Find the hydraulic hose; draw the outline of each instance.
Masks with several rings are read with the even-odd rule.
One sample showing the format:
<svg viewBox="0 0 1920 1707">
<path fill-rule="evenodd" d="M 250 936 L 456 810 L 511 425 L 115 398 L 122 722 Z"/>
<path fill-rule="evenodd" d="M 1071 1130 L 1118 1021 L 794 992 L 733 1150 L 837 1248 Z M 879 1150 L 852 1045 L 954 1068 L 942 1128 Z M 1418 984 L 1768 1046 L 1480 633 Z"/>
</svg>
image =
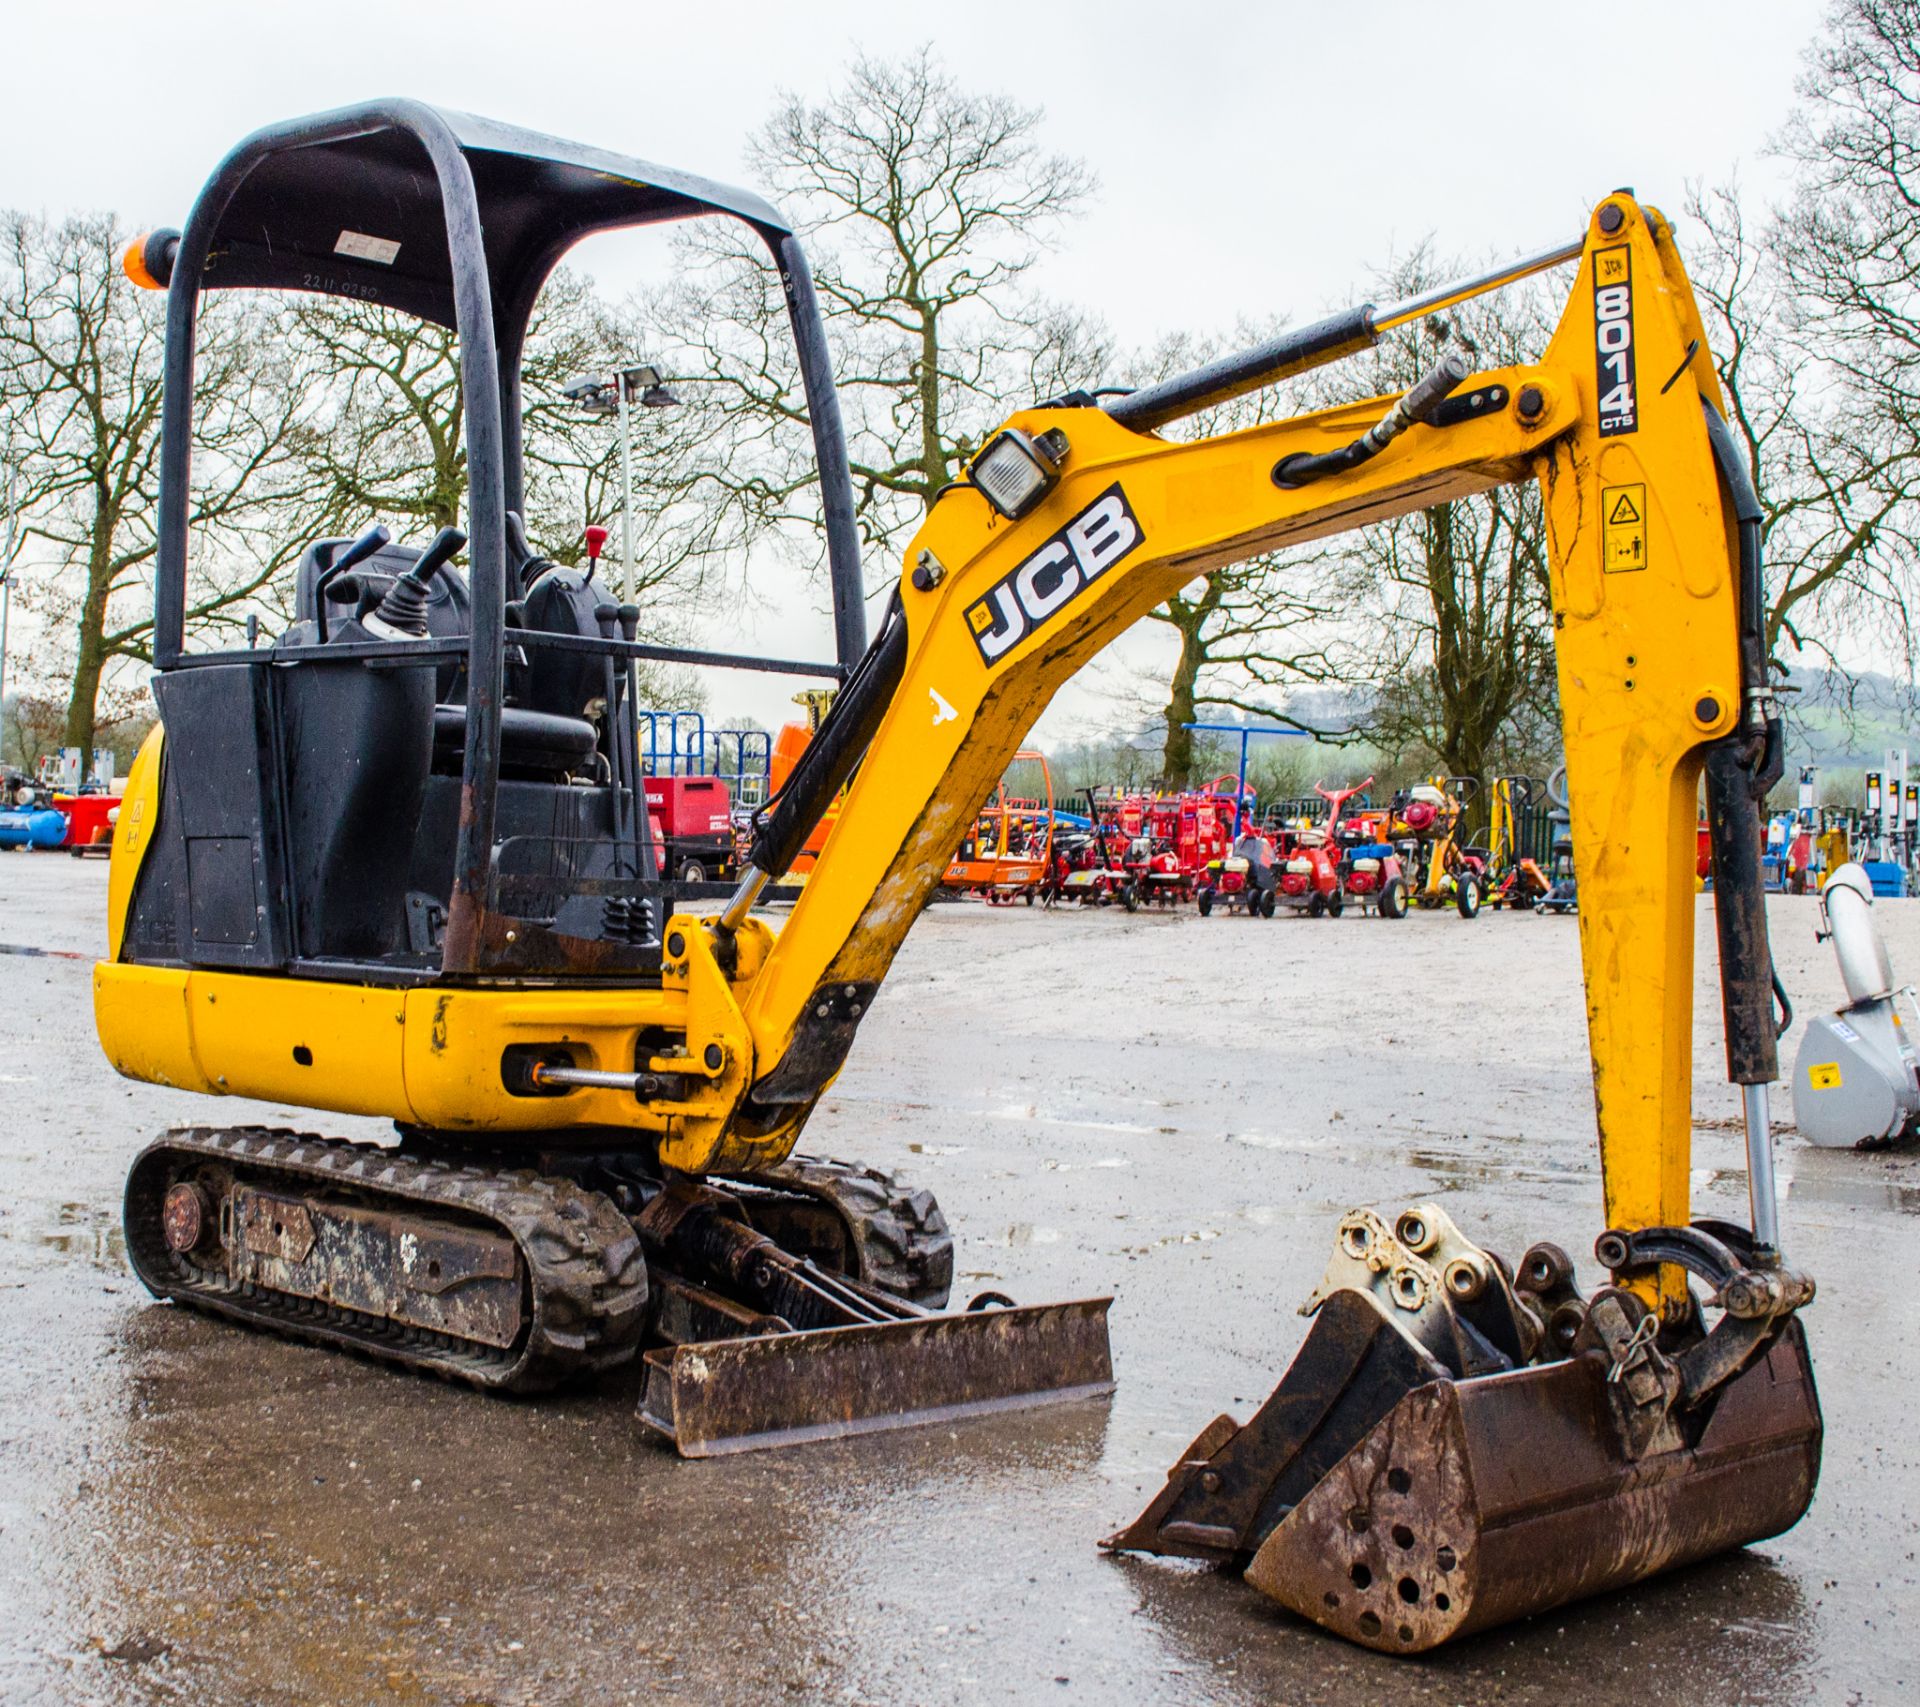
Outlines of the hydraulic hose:
<svg viewBox="0 0 1920 1707">
<path fill-rule="evenodd" d="M 907 626 L 897 589 L 881 622 L 880 631 L 839 693 L 778 795 L 755 816 L 753 838 L 739 888 L 722 917 L 723 927 L 737 925 L 766 881 L 787 871 L 830 802 L 846 782 L 874 736 L 903 675 L 907 652 Z"/>
<path fill-rule="evenodd" d="M 1768 939 L 1762 859 L 1762 802 L 1784 772 L 1783 722 L 1767 676 L 1760 504 L 1747 468 L 1723 419 L 1702 399 L 1709 441 L 1736 522 L 1736 586 L 1741 714 L 1736 730 L 1707 747 L 1705 785 L 1714 876 L 1715 912 L 1729 1081 L 1742 1087 L 1752 1229 L 1763 1259 L 1777 1262 L 1780 1243 L 1767 1088 L 1778 1074 L 1776 991 L 1780 991 Z"/>
<path fill-rule="evenodd" d="M 1275 485 L 1290 489 L 1357 468 L 1375 457 L 1410 425 L 1430 423 L 1442 403 L 1474 371 L 1467 350 L 1457 345 L 1447 348 L 1436 364 L 1390 407 L 1377 423 L 1347 445 L 1327 453 L 1297 453 L 1282 459 L 1272 472 Z"/>
</svg>

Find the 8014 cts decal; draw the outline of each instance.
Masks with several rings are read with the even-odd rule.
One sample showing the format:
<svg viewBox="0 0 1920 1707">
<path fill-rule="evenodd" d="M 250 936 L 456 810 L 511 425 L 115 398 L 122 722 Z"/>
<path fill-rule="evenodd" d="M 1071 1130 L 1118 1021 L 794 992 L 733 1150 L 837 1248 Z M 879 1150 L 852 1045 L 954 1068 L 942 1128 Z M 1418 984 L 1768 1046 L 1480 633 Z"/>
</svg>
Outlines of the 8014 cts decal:
<svg viewBox="0 0 1920 1707">
<path fill-rule="evenodd" d="M 1636 432 L 1638 427 L 1630 249 L 1624 245 L 1595 252 L 1594 293 L 1599 433 L 1604 437 Z"/>
<path fill-rule="evenodd" d="M 1114 483 L 966 609 L 966 620 L 984 662 L 991 666 L 1141 543 L 1144 535 L 1119 483 Z"/>
</svg>

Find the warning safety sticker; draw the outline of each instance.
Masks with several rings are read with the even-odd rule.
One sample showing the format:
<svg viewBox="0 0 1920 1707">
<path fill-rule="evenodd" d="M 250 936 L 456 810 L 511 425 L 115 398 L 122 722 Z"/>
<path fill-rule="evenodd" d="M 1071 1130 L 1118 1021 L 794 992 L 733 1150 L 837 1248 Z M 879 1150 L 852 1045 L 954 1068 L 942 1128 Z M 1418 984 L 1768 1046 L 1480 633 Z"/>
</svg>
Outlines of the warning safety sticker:
<svg viewBox="0 0 1920 1707">
<path fill-rule="evenodd" d="M 1841 1088 L 1842 1076 L 1838 1063 L 1817 1063 L 1808 1065 L 1808 1078 L 1811 1088 L 1818 1090 L 1828 1090 Z"/>
<path fill-rule="evenodd" d="M 1648 566 L 1646 517 L 1647 513 L 1646 487 L 1644 482 L 1604 487 L 1602 491 L 1602 505 L 1604 568 L 1607 573 L 1642 571 Z"/>
</svg>

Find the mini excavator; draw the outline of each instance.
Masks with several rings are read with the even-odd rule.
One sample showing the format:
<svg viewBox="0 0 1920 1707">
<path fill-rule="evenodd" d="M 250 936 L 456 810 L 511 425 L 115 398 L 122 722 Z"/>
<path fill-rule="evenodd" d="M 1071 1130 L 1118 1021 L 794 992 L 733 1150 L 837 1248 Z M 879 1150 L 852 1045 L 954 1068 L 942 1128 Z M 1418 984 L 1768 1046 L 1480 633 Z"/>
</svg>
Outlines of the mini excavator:
<svg viewBox="0 0 1920 1707">
<path fill-rule="evenodd" d="M 667 169 L 407 101 L 381 101 L 263 129 L 220 164 L 180 232 L 153 233 L 128 251 L 129 274 L 169 293 L 155 624 L 157 730 L 134 765 L 112 852 L 109 953 L 95 971 L 97 1029 L 119 1071 L 155 1083 L 392 1120 L 399 1142 L 378 1147 L 255 1127 L 173 1129 L 135 1158 L 124 1201 L 130 1261 L 154 1294 L 242 1323 L 512 1392 L 644 1358 L 642 1420 L 694 1456 L 1109 1391 L 1105 1298 L 1023 1307 L 995 1294 L 949 1311 L 952 1243 L 933 1199 L 874 1171 L 796 1154 L 806 1120 L 843 1065 L 890 962 L 1030 725 L 1075 668 L 1207 569 L 1524 479 L 1544 494 L 1605 1200 L 1598 1286 L 1582 1290 L 1564 1250 L 1536 1244 L 1513 1265 L 1471 1243 L 1432 1205 L 1346 1216 L 1296 1360 L 1249 1423 L 1210 1423 L 1114 1548 L 1215 1560 L 1350 1641 L 1403 1654 L 1785 1530 L 1812 1500 L 1822 1428 L 1799 1312 L 1813 1288 L 1781 1255 L 1767 1125 L 1780 995 L 1765 934 L 1757 804 L 1781 770 L 1781 729 L 1762 646 L 1758 510 L 1669 224 L 1625 190 L 1604 198 L 1579 240 L 1441 291 L 1335 315 L 1141 391 L 1063 397 L 1014 414 L 932 506 L 869 640 L 842 430 L 806 257 L 781 216 L 757 197 Z M 588 233 L 683 218 L 739 219 L 761 239 L 783 290 L 822 488 L 838 655 L 817 663 L 643 643 L 638 610 L 532 549 L 521 522 L 520 362 L 530 310 L 552 267 Z M 195 316 L 206 290 L 312 290 L 381 304 L 458 330 L 470 481 L 468 527 L 405 546 L 378 529 L 306 548 L 287 632 L 245 652 L 186 649 Z M 649 839 L 637 768 L 635 660 L 813 674 L 837 690 L 817 734 L 757 821 L 736 886 L 672 882 Z M 1483 372 L 1453 343 L 1411 390 L 1186 443 L 1156 428 L 1345 355 L 1480 293 L 1562 265 L 1578 271 L 1542 361 Z M 1727 1065 L 1745 1104 L 1751 1226 L 1689 1219 L 1694 823 L 1702 778 L 1710 811 Z M 753 911 L 837 797 L 838 818 L 782 930 Z"/>
</svg>

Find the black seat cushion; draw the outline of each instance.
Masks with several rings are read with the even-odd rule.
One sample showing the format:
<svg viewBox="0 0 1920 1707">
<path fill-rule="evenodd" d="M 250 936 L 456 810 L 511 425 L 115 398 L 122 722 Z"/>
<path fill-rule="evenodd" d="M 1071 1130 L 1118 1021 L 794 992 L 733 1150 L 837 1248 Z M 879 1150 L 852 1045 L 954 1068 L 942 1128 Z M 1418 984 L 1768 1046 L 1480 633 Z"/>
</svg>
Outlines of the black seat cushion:
<svg viewBox="0 0 1920 1707">
<path fill-rule="evenodd" d="M 515 707 L 501 708 L 501 761 L 504 768 L 560 775 L 577 769 L 597 748 L 598 736 L 594 725 L 582 719 Z M 460 753 L 465 749 L 466 706 L 457 704 L 441 704 L 434 710 L 434 744 L 437 757 Z"/>
</svg>

